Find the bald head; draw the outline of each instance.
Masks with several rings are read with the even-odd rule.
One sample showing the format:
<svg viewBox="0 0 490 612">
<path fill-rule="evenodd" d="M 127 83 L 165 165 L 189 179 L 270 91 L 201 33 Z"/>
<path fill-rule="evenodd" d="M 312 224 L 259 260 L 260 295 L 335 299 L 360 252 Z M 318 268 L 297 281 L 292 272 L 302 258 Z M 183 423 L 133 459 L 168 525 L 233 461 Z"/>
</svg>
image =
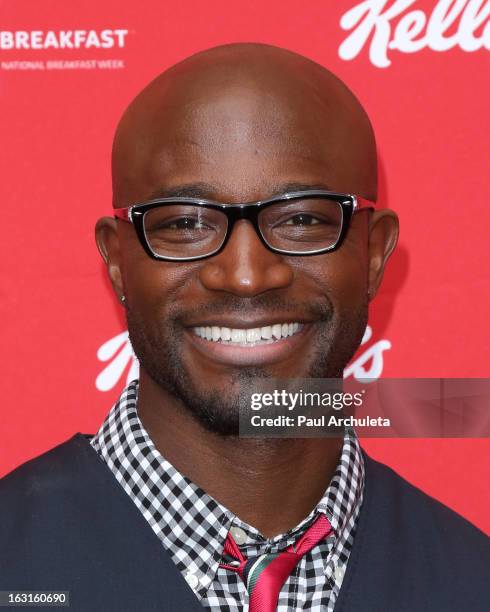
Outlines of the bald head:
<svg viewBox="0 0 490 612">
<path fill-rule="evenodd" d="M 276 180 L 279 175 L 293 183 L 310 184 L 315 174 L 314 183 L 337 191 L 355 193 L 374 200 L 376 196 L 376 150 L 373 132 L 368 117 L 354 95 L 336 76 L 316 63 L 292 52 L 262 44 L 233 44 L 215 48 L 196 54 L 167 70 L 150 83 L 128 107 L 117 129 L 113 151 L 113 182 L 114 206 L 120 207 L 144 200 L 181 185 L 202 185 L 199 195 L 211 196 L 224 201 L 246 201 L 268 197 L 279 187 Z"/>
</svg>

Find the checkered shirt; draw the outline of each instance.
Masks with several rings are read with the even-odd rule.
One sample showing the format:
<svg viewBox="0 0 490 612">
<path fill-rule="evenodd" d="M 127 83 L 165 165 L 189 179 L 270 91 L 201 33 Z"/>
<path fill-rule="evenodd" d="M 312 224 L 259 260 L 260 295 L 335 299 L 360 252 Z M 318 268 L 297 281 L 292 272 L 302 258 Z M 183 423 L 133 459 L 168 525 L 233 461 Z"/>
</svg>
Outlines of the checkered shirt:
<svg viewBox="0 0 490 612">
<path fill-rule="evenodd" d="M 294 542 L 303 534 L 319 513 L 325 513 L 332 526 L 333 534 L 321 542 L 302 558 L 283 586 L 279 596 L 277 611 L 333 611 L 352 545 L 364 490 L 364 463 L 357 437 L 352 430 L 346 431 L 339 464 L 333 477 L 321 500 L 308 516 L 299 524 L 285 533 L 266 540 L 254 527 L 245 523 L 184 476 L 159 453 L 140 421 L 137 411 L 138 381 L 134 380 L 125 389 L 90 443 L 111 470 L 117 480 L 141 512 L 205 609 L 230 612 L 248 612 L 248 596 L 243 581 L 235 572 L 220 567 L 225 541 L 230 528 L 243 530 L 240 548 L 246 558 L 281 551 Z"/>
</svg>

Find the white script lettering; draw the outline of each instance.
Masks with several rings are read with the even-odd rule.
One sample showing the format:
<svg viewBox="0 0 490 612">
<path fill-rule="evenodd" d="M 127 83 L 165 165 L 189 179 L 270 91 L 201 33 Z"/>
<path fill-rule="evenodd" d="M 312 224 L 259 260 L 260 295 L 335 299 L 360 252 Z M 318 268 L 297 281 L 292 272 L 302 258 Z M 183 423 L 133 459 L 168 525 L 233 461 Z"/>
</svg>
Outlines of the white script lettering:
<svg viewBox="0 0 490 612">
<path fill-rule="evenodd" d="M 417 0 L 365 0 L 343 14 L 340 23 L 343 30 L 352 31 L 339 47 L 339 56 L 345 60 L 355 59 L 370 40 L 369 57 L 373 65 L 382 68 L 392 65 L 388 51 L 397 51 L 405 53 L 414 53 L 425 48 L 441 52 L 458 46 L 462 51 L 473 52 L 481 49 L 490 50 L 490 0 L 439 0 L 429 16 L 423 9 L 415 8 Z M 453 30 L 453 34 L 449 35 L 447 30 Z"/>
</svg>

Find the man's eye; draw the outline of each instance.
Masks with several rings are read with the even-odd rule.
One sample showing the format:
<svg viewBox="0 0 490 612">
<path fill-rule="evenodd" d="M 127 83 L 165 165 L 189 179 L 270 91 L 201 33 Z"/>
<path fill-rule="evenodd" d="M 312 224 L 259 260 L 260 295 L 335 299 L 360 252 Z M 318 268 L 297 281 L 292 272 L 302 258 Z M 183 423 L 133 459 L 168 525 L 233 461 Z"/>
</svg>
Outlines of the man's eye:
<svg viewBox="0 0 490 612">
<path fill-rule="evenodd" d="M 164 228 L 169 229 L 186 230 L 203 229 L 204 227 L 198 220 L 193 218 L 187 217 L 182 217 L 169 222 L 164 225 Z"/>
<path fill-rule="evenodd" d="M 322 222 L 319 219 L 311 215 L 307 214 L 298 214 L 291 217 L 286 221 L 285 221 L 284 225 L 309 226 L 319 224 Z"/>
</svg>

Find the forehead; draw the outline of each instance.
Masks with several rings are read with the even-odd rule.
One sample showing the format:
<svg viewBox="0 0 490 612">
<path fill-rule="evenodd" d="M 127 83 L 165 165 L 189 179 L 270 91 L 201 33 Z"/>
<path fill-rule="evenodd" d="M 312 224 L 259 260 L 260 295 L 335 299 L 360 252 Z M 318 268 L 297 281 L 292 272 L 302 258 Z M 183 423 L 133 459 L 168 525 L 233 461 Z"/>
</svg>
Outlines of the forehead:
<svg viewBox="0 0 490 612">
<path fill-rule="evenodd" d="M 322 184 L 339 191 L 354 192 L 371 197 L 375 188 L 375 156 L 369 122 L 356 107 L 354 99 L 333 88 L 330 92 L 323 92 L 316 82 L 282 79 L 272 82 L 248 78 L 216 78 L 187 80 L 182 78 L 177 84 L 167 84 L 163 91 L 143 101 L 122 123 L 123 138 L 114 160 L 115 182 L 115 199 L 120 206 L 147 199 L 155 192 L 188 184 L 204 183 L 215 186 L 213 196 L 229 201 L 247 201 L 269 197 L 275 185 L 285 183 Z"/>
<path fill-rule="evenodd" d="M 170 121 L 170 116 L 164 119 L 168 127 L 165 140 L 160 143 L 157 138 L 148 159 L 148 183 L 153 184 L 204 182 L 214 184 L 229 197 L 246 198 L 263 197 L 257 192 L 267 189 L 267 183 L 289 178 L 295 173 L 297 178 L 311 174 L 325 175 L 329 169 L 328 155 L 312 121 L 304 119 L 292 111 L 289 104 L 257 96 L 243 88 L 236 88 L 225 95 L 189 104 Z"/>
</svg>

